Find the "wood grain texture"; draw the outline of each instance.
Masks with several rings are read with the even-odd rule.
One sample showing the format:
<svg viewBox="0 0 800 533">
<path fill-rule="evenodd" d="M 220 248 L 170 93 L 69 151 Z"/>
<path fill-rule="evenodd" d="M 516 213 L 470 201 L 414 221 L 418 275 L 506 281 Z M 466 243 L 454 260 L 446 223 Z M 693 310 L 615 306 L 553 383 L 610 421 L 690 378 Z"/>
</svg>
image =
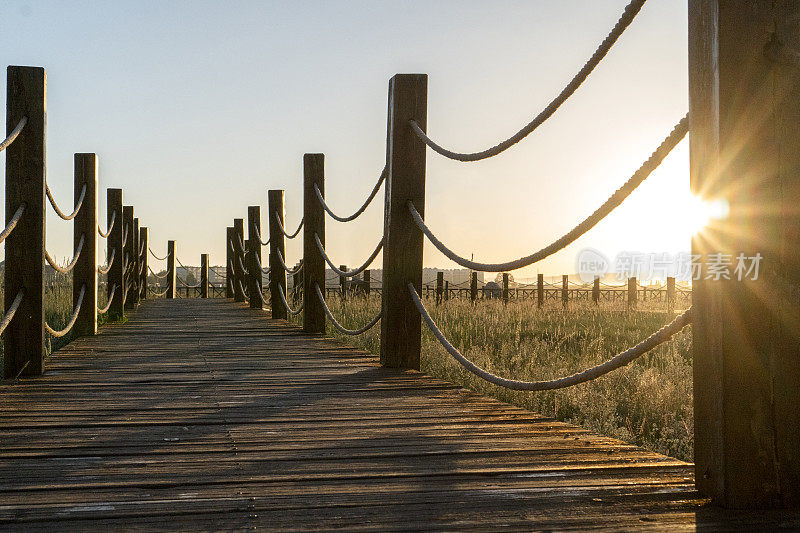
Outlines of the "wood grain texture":
<svg viewBox="0 0 800 533">
<path fill-rule="evenodd" d="M 123 235 L 124 228 L 123 213 L 123 190 L 116 188 L 107 188 L 107 224 L 106 228 L 111 227 L 111 231 L 107 239 L 108 257 L 113 249 L 115 254 L 107 278 L 107 298 L 113 298 L 108 313 L 109 320 L 120 320 L 124 314 L 124 258 Z"/>
<path fill-rule="evenodd" d="M 270 277 L 270 301 L 272 318 L 285 319 L 289 316 L 280 296 L 280 289 L 286 294 L 286 273 L 279 260 L 278 251 L 285 260 L 285 239 L 284 234 L 281 230 L 276 219 L 276 214 L 285 230 L 284 195 L 284 190 L 268 190 L 268 219 L 270 239 L 270 253 L 269 257 Z"/>
<path fill-rule="evenodd" d="M 98 278 L 97 269 L 97 229 L 98 225 L 97 210 L 97 178 L 98 161 L 95 153 L 75 153 L 74 158 L 74 204 L 78 202 L 83 186 L 86 185 L 86 191 L 82 205 L 73 222 L 73 253 L 76 253 L 82 237 L 84 243 L 73 271 L 73 306 L 77 305 L 82 287 L 85 287 L 84 297 L 73 330 L 75 336 L 95 335 L 97 331 Z"/>
<path fill-rule="evenodd" d="M 6 313 L 20 291 L 24 291 L 24 296 L 13 319 L 4 331 L 4 377 L 13 377 L 20 373 L 24 375 L 37 375 L 42 373 L 45 335 L 43 298 L 45 273 L 44 262 L 45 234 L 46 138 L 47 107 L 46 102 L 46 73 L 42 67 L 9 66 L 7 70 L 6 133 L 10 134 L 22 118 L 27 117 L 27 122 L 14 142 L 4 151 L 6 175 L 5 203 L 6 223 L 10 221 L 20 206 L 25 204 L 25 211 L 12 232 L 4 242 L 4 300 Z"/>
<path fill-rule="evenodd" d="M 314 189 L 315 185 L 325 198 L 324 154 L 318 153 L 306 153 L 303 158 L 304 179 L 303 194 L 304 217 L 303 242 L 303 296 L 304 300 L 303 317 L 303 332 L 319 334 L 325 332 L 325 323 L 326 319 L 323 308 L 316 295 L 316 286 L 323 290 L 325 286 L 325 264 L 324 259 L 316 245 L 315 235 L 318 236 L 323 247 L 325 246 L 325 213 L 322 206 L 317 197 Z"/>
<path fill-rule="evenodd" d="M 385 368 L 372 356 L 324 336 L 306 335 L 283 320 L 268 320 L 269 312 L 221 299 L 146 300 L 126 324 L 105 325 L 97 336 L 78 339 L 51 357 L 45 376 L 0 384 L 0 494 L 0 527 L 5 530 L 169 529 L 201 531 L 239 528 L 356 530 L 651 529 L 800 527 L 797 516 L 784 514 L 733 514 L 709 508 L 693 489 L 692 466 L 468 391 L 418 372 Z"/>
</svg>

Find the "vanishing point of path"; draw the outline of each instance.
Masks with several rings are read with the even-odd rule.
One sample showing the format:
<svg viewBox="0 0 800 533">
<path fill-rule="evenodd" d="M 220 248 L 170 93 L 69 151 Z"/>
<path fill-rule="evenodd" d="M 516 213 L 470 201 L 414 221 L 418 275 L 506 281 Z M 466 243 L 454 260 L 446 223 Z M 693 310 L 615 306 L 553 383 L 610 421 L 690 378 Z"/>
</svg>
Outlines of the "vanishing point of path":
<svg viewBox="0 0 800 533">
<path fill-rule="evenodd" d="M 148 300 L 126 324 L 105 326 L 97 337 L 76 340 L 49 359 L 45 376 L 0 385 L 0 529 L 140 529 L 145 530 L 294 529 L 398 530 L 409 529 L 638 529 L 800 526 L 800 522 L 749 513 L 737 514 L 705 507 L 694 491 L 692 466 L 473 393 L 420 373 L 380 368 L 375 357 L 328 338 L 307 336 L 285 322 L 270 320 L 267 313 L 225 300 Z"/>
</svg>

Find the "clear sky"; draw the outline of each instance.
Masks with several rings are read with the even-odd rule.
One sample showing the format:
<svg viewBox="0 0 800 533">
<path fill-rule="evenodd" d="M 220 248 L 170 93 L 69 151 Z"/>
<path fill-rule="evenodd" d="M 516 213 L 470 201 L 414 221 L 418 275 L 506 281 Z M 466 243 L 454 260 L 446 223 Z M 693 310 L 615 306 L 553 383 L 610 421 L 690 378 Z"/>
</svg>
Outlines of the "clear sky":
<svg viewBox="0 0 800 533">
<path fill-rule="evenodd" d="M 286 189 L 287 227 L 296 226 L 302 214 L 302 153 L 323 152 L 326 156 L 326 196 L 334 209 L 347 215 L 363 201 L 384 165 L 388 79 L 395 73 L 421 72 L 429 75 L 428 133 L 446 147 L 467 152 L 483 149 L 512 134 L 550 101 L 588 58 L 619 17 L 628 0 L 413 1 L 283 2 L 229 1 L 83 2 L 3 0 L 0 10 L 0 57 L 5 64 L 45 66 L 48 76 L 48 181 L 58 201 L 68 208 L 72 197 L 72 153 L 97 152 L 100 160 L 100 219 L 105 220 L 105 187 L 123 187 L 125 204 L 133 204 L 157 254 L 165 253 L 167 239 L 175 239 L 181 262 L 196 265 L 202 252 L 210 252 L 212 264 L 224 264 L 224 231 L 234 217 L 246 218 L 246 206 L 260 204 L 265 212 L 267 189 Z M 648 156 L 687 110 L 686 0 L 650 0 L 599 67 L 559 112 L 521 144 L 486 162 L 460 164 L 428 151 L 426 221 L 456 251 L 483 261 L 501 261 L 528 254 L 564 233 L 603 202 Z M 688 198 L 688 146 L 685 140 L 627 203 L 569 249 L 516 275 L 574 273 L 576 253 L 589 245 L 611 256 L 619 251 L 670 252 L 688 249 L 690 229 L 683 221 Z M 382 232 L 382 202 L 376 202 L 358 221 L 344 225 L 328 219 L 327 247 L 336 264 L 358 265 L 371 253 Z M 71 255 L 71 226 L 49 212 L 48 249 L 61 258 Z M 426 243 L 425 266 L 454 266 Z M 302 250 L 300 240 L 287 246 L 287 261 L 294 264 Z"/>
</svg>

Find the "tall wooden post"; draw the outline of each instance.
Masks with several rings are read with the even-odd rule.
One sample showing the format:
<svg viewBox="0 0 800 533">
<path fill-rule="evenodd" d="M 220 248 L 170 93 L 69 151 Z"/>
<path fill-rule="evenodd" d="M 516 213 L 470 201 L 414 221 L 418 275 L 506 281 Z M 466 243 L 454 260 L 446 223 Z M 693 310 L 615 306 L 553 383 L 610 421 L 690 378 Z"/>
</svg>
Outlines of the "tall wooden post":
<svg viewBox="0 0 800 533">
<path fill-rule="evenodd" d="M 44 334 L 44 320 L 43 299 L 45 273 L 44 269 L 46 150 L 46 76 L 44 68 L 9 66 L 7 72 L 7 134 L 11 133 L 22 118 L 27 118 L 27 122 L 18 137 L 6 150 L 6 223 L 10 222 L 17 210 L 24 204 L 24 211 L 15 228 L 5 241 L 5 309 L 7 313 L 21 290 L 23 295 L 17 311 L 4 333 L 4 377 L 13 378 L 19 375 L 39 375 L 43 372 Z"/>
<path fill-rule="evenodd" d="M 508 304 L 509 294 L 509 273 L 503 273 L 502 278 L 502 299 L 504 304 Z"/>
<path fill-rule="evenodd" d="M 176 299 L 176 287 L 175 248 L 175 240 L 168 240 L 167 267 L 167 286 L 166 299 Z"/>
<path fill-rule="evenodd" d="M 133 218 L 133 253 L 131 259 L 132 269 L 130 277 L 131 281 L 130 297 L 131 301 L 131 306 L 135 308 L 138 304 L 140 289 L 140 268 L 141 260 L 140 256 L 139 227 L 139 218 Z"/>
<path fill-rule="evenodd" d="M 278 218 L 282 226 L 284 222 L 284 190 L 268 190 L 268 213 L 270 240 L 270 268 L 271 314 L 272 318 L 287 319 L 288 313 L 281 298 L 279 291 L 286 292 L 286 273 L 280 262 L 278 253 L 285 258 L 285 248 L 284 235 L 278 224 Z M 312 243 L 315 243 L 312 236 Z"/>
<path fill-rule="evenodd" d="M 139 240 L 142 251 L 140 258 L 141 263 L 140 265 L 141 273 L 139 277 L 140 281 L 140 299 L 147 299 L 148 274 L 149 252 L 148 254 L 149 246 L 149 231 L 147 227 L 139 227 Z"/>
<path fill-rule="evenodd" d="M 477 272 L 472 271 L 470 275 L 470 300 L 474 303 L 477 298 Z"/>
<path fill-rule="evenodd" d="M 129 310 L 132 306 L 132 294 L 133 288 L 132 283 L 132 279 L 134 260 L 134 239 L 133 235 L 134 231 L 134 206 L 123 206 L 122 216 L 123 236 L 123 252 L 122 257 L 124 265 L 123 280 L 123 291 L 125 298 L 124 307 Z"/>
<path fill-rule="evenodd" d="M 675 277 L 667 277 L 666 298 L 666 305 L 668 313 L 673 313 L 675 308 L 676 296 L 676 292 Z"/>
<path fill-rule="evenodd" d="M 233 289 L 235 281 L 234 276 L 235 276 L 233 247 L 234 231 L 234 227 L 226 227 L 226 287 L 225 292 L 226 298 L 234 298 L 234 289 Z"/>
<path fill-rule="evenodd" d="M 380 360 L 384 366 L 419 369 L 421 344 L 421 316 L 409 293 L 409 283 L 420 293 L 422 285 L 423 235 L 411 217 L 407 203 L 411 201 L 423 219 L 425 212 L 425 169 L 426 147 L 413 131 L 409 122 L 413 119 L 424 132 L 427 124 L 427 74 L 397 74 L 390 80 L 389 93 L 387 148 L 388 176 L 386 182 L 385 242 L 383 251 L 382 308 Z"/>
<path fill-rule="evenodd" d="M 200 298 L 208 298 L 209 273 L 208 254 L 201 254 L 200 279 Z"/>
<path fill-rule="evenodd" d="M 592 294 L 592 300 L 595 305 L 599 305 L 600 295 L 600 280 L 599 276 L 595 276 L 593 281 Z"/>
<path fill-rule="evenodd" d="M 315 185 L 324 197 L 325 192 L 324 183 L 324 154 L 307 154 L 303 157 L 304 176 L 303 197 L 304 214 L 303 243 L 303 332 L 308 333 L 324 333 L 326 320 L 322 306 L 318 299 L 315 287 L 319 287 L 324 296 L 325 286 L 325 265 L 324 260 L 316 245 L 315 235 L 319 237 L 321 244 L 325 247 L 325 214 L 314 189 Z"/>
<path fill-rule="evenodd" d="M 444 301 L 448 301 L 449 299 L 449 280 L 446 280 L 445 282 L 444 293 Z"/>
<path fill-rule="evenodd" d="M 562 275 L 562 286 L 561 293 L 562 305 L 565 309 L 568 305 L 569 289 L 569 282 L 568 275 Z"/>
<path fill-rule="evenodd" d="M 693 193 L 701 198 L 726 202 L 729 216 L 713 222 L 693 239 L 693 254 L 700 255 L 701 279 L 693 281 L 693 334 L 695 478 L 698 489 L 722 505 L 733 507 L 800 506 L 800 345 L 800 307 L 797 288 L 800 283 L 800 215 L 797 208 L 800 198 L 800 73 L 798 66 L 800 2 L 749 0 L 689 0 L 690 185 Z M 730 258 L 729 280 L 713 273 Z M 745 270 L 760 265 L 757 277 L 754 270 L 737 271 L 740 252 Z"/>
<path fill-rule="evenodd" d="M 234 227 L 233 244 L 233 259 L 235 275 L 234 294 L 234 301 L 239 302 L 245 301 L 246 297 L 244 292 L 244 288 L 247 283 L 246 273 L 244 269 L 244 256 L 245 252 L 244 247 L 244 220 L 240 218 L 235 218 L 233 226 Z"/>
<path fill-rule="evenodd" d="M 346 300 L 347 286 L 347 278 L 343 275 L 339 275 L 340 291 L 340 296 L 342 300 Z M 340 265 L 338 270 L 344 271 L 348 270 L 346 265 Z"/>
<path fill-rule="evenodd" d="M 96 335 L 97 331 L 97 283 L 98 279 L 97 262 L 97 157 L 95 153 L 75 153 L 74 158 L 74 203 L 78 202 L 82 188 L 86 185 L 86 191 L 81 208 L 75 217 L 73 229 L 74 254 L 83 238 L 83 244 L 80 255 L 73 270 L 73 307 L 77 305 L 81 290 L 85 286 L 83 300 L 74 325 L 74 336 Z"/>
<path fill-rule="evenodd" d="M 123 228 L 124 224 L 123 217 L 123 198 L 122 189 L 108 188 L 107 193 L 107 228 L 112 227 L 107 240 L 108 257 L 111 257 L 112 250 L 114 255 L 107 277 L 107 297 L 111 299 L 108 315 L 111 320 L 120 320 L 124 314 L 124 263 Z"/>
<path fill-rule="evenodd" d="M 435 302 L 437 306 L 443 301 L 444 281 L 444 273 L 440 271 L 437 274 L 436 279 L 435 298 Z"/>
<path fill-rule="evenodd" d="M 629 277 L 627 284 L 627 307 L 630 309 L 635 309 L 637 305 L 637 285 L 638 285 L 636 277 Z"/>
<path fill-rule="evenodd" d="M 247 244 L 248 250 L 246 266 L 251 270 L 247 276 L 250 308 L 263 309 L 263 299 L 261 295 L 262 287 L 262 272 L 258 265 L 261 259 L 261 244 L 257 236 L 261 234 L 261 223 L 260 206 L 248 206 L 248 240 Z"/>
<path fill-rule="evenodd" d="M 371 276 L 370 269 L 363 270 L 363 276 L 362 276 L 364 291 L 365 296 L 369 296 L 371 289 Z"/>
<path fill-rule="evenodd" d="M 544 279 L 543 274 L 537 274 L 537 307 L 542 309 L 544 302 Z"/>
</svg>

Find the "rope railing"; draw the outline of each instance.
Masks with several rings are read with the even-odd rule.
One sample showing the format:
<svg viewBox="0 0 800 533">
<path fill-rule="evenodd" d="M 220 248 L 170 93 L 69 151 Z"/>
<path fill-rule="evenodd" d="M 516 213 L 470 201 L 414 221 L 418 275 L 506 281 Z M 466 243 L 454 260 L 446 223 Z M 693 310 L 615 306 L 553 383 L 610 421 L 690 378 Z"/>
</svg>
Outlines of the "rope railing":
<svg viewBox="0 0 800 533">
<path fill-rule="evenodd" d="M 279 228 L 286 238 L 291 239 L 295 238 L 298 235 L 304 224 L 304 218 L 301 218 L 301 220 L 296 231 L 291 234 L 287 233 L 281 221 L 281 219 L 277 212 L 275 212 L 274 215 L 277 222 Z"/>
<path fill-rule="evenodd" d="M 60 330 L 54 330 L 45 320 L 44 325 L 47 332 L 52 336 L 58 338 L 62 337 L 68 334 L 74 325 L 80 311 L 83 301 L 86 289 L 86 285 L 83 285 L 79 294 L 77 302 L 70 320 L 64 329 Z"/>
<path fill-rule="evenodd" d="M 289 268 L 285 263 L 283 256 L 280 250 L 276 250 L 277 257 L 280 264 L 284 271 L 289 274 L 293 274 L 297 273 L 301 271 L 303 267 L 303 260 L 300 261 L 297 267 L 293 268 Z"/>
<path fill-rule="evenodd" d="M 241 279 L 236 279 L 239 289 L 243 295 L 247 298 L 249 298 L 249 294 L 245 287 L 243 285 Z"/>
<path fill-rule="evenodd" d="M 84 183 L 77 202 L 72 213 L 68 215 L 64 214 L 57 204 L 50 190 L 49 185 L 45 182 L 45 187 L 46 195 L 50 203 L 54 210 L 61 219 L 68 221 L 74 219 L 80 211 L 84 200 L 87 189 L 87 184 Z"/>
<path fill-rule="evenodd" d="M 376 184 L 367 198 L 360 208 L 356 210 L 356 212 L 349 216 L 343 217 L 336 215 L 327 204 L 317 185 L 315 183 L 314 188 L 316 195 L 324 210 L 335 220 L 342 222 L 349 222 L 359 217 L 367 208 L 375 197 L 381 186 L 385 180 L 387 173 L 387 168 L 384 167 Z"/>
<path fill-rule="evenodd" d="M 116 211 L 113 211 L 111 215 L 111 221 L 108 225 L 107 231 L 104 233 L 101 229 L 99 223 L 97 227 L 98 233 L 102 238 L 107 238 L 110 234 L 113 229 L 114 225 L 116 221 Z"/>
<path fill-rule="evenodd" d="M 24 287 L 18 291 L 16 296 L 11 305 L 4 315 L 0 323 L 0 336 L 3 333 L 13 318 L 23 299 L 24 295 Z"/>
<path fill-rule="evenodd" d="M 104 275 L 108 273 L 112 266 L 115 256 L 116 248 L 112 248 L 111 253 L 106 265 L 105 267 L 99 266 L 97 268 L 99 273 Z"/>
<path fill-rule="evenodd" d="M 167 259 L 168 255 L 163 257 L 160 257 L 155 254 L 152 250 L 152 248 L 148 247 L 148 250 L 154 259 L 162 261 Z"/>
<path fill-rule="evenodd" d="M 123 249 L 126 245 L 129 231 L 129 225 L 125 224 L 123 230 L 122 243 Z M 126 259 L 127 261 L 127 256 Z"/>
<path fill-rule="evenodd" d="M 221 274 L 215 269 L 214 268 L 209 266 L 209 270 L 214 273 L 217 277 L 223 278 L 226 277 L 225 275 Z M 260 262 L 259 265 L 260 267 Z"/>
<path fill-rule="evenodd" d="M 118 285 L 114 284 L 111 289 L 111 291 L 108 297 L 108 301 L 105 307 L 100 308 L 100 306 L 97 310 L 98 314 L 105 314 L 110 308 L 112 304 L 116 289 Z"/>
<path fill-rule="evenodd" d="M 578 89 L 609 51 L 640 11 L 646 0 L 632 0 L 626 7 L 618 21 L 590 58 L 566 86 L 533 120 L 512 136 L 488 149 L 473 153 L 459 153 L 444 148 L 429 138 L 415 121 L 410 121 L 411 128 L 421 140 L 434 151 L 448 158 L 464 162 L 474 162 L 498 155 L 519 142 L 535 130 L 555 113 L 566 100 Z"/>
<path fill-rule="evenodd" d="M 318 236 L 315 232 L 315 242 L 321 254 L 326 262 L 337 275 L 347 277 L 352 277 L 357 275 L 367 269 L 383 248 L 384 240 L 383 235 L 376 248 L 368 258 L 364 264 L 357 268 L 349 271 L 344 271 L 337 268 L 328 256 Z"/>
<path fill-rule="evenodd" d="M 64 267 L 59 266 L 53 259 L 45 248 L 45 258 L 52 268 L 61 273 L 66 274 L 70 272 L 75 266 L 83 248 L 85 239 L 85 234 L 82 234 L 74 256 L 70 262 Z"/>
<path fill-rule="evenodd" d="M 501 272 L 514 270 L 525 267 L 540 261 L 561 250 L 576 240 L 597 224 L 623 202 L 661 163 L 672 150 L 683 138 L 688 133 L 689 125 L 688 113 L 676 125 L 668 136 L 654 152 L 626 182 L 607 200 L 593 213 L 564 235 L 549 245 L 530 255 L 514 260 L 502 263 L 482 263 L 473 261 L 460 256 L 451 250 L 438 239 L 427 226 L 411 201 L 407 205 L 414 221 L 419 228 L 439 251 L 460 266 L 474 270 L 486 272 Z"/>
<path fill-rule="evenodd" d="M 0 243 L 2 243 L 13 231 L 25 210 L 26 206 L 25 204 L 22 204 L 16 211 L 11 219 L 8 223 L 5 228 L 0 234 Z"/>
<path fill-rule="evenodd" d="M 18 123 L 12 131 L 0 144 L 0 151 L 2 151 L 12 144 L 21 132 L 26 124 L 27 122 L 27 117 L 22 117 Z"/>
<path fill-rule="evenodd" d="M 255 237 L 258 242 L 259 242 L 261 246 L 265 246 L 269 245 L 271 239 L 267 239 L 267 241 L 263 241 L 261 237 L 260 231 L 258 227 L 254 228 L 255 233 Z"/>
<path fill-rule="evenodd" d="M 169 273 L 167 272 L 166 272 L 162 275 L 157 274 L 148 264 L 148 268 L 153 276 L 158 279 L 163 279 L 167 277 Z"/>
<path fill-rule="evenodd" d="M 425 307 L 413 284 L 409 282 L 408 287 L 411 296 L 424 321 L 434 336 L 451 356 L 465 368 L 477 376 L 493 384 L 512 390 L 535 391 L 552 390 L 564 388 L 593 380 L 614 370 L 626 365 L 645 354 L 657 346 L 667 341 L 692 322 L 692 312 L 691 308 L 676 317 L 673 321 L 666 325 L 644 340 L 627 350 L 616 355 L 603 363 L 574 374 L 556 379 L 540 381 L 525 381 L 508 379 L 494 374 L 480 367 L 468 359 L 450 343 L 435 323 Z"/>
<path fill-rule="evenodd" d="M 292 315 L 297 315 L 303 310 L 304 304 L 303 302 L 298 309 L 292 309 L 289 305 L 287 300 L 283 289 L 280 283 L 278 286 L 280 298 L 287 311 Z M 263 295 L 262 298 L 263 300 Z"/>
<path fill-rule="evenodd" d="M 353 336 L 362 334 L 374 327 L 382 318 L 382 311 L 377 314 L 370 322 L 361 328 L 352 330 L 343 327 L 335 318 L 329 308 L 318 284 L 315 284 L 315 288 L 317 296 L 327 317 L 331 323 L 337 330 L 346 335 Z"/>
<path fill-rule="evenodd" d="M 271 267 L 269 267 L 265 269 L 262 265 L 261 260 L 258 254 L 255 255 L 257 266 L 265 275 L 269 275 L 271 271 Z"/>
<path fill-rule="evenodd" d="M 169 290 L 169 288 L 165 288 L 164 290 L 160 292 L 153 290 L 151 290 L 151 293 L 156 296 L 162 296 L 166 294 Z"/>
</svg>

